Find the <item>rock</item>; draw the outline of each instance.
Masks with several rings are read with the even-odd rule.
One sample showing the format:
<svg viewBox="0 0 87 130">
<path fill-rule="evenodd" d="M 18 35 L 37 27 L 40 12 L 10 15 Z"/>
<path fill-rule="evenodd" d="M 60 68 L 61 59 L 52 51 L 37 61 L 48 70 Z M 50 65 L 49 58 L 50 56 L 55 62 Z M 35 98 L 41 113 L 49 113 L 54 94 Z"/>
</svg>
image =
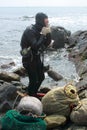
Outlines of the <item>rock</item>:
<svg viewBox="0 0 87 130">
<path fill-rule="evenodd" d="M 12 105 L 11 107 L 10 102 L 6 101 L 4 101 L 0 106 L 0 112 L 3 113 L 4 113 L 9 110 L 12 109 Z"/>
<path fill-rule="evenodd" d="M 71 48 L 75 46 L 75 44 L 76 46 L 79 41 L 79 36 L 81 35 L 82 31 L 80 31 L 82 30 L 78 31 L 70 35 L 70 37 L 68 38 L 70 46 L 69 48 Z"/>
<path fill-rule="evenodd" d="M 44 120 L 45 120 L 47 124 L 47 128 L 50 128 L 51 129 L 65 124 L 66 122 L 66 118 L 64 116 L 54 115 L 49 115 L 51 116 L 47 116 Z"/>
<path fill-rule="evenodd" d="M 78 74 L 82 79 L 83 75 L 87 73 L 87 61 L 80 62 L 80 60 L 76 65 L 76 70 Z"/>
<path fill-rule="evenodd" d="M 11 67 L 12 66 L 8 65 L 3 64 L 3 66 L 2 64 L 0 68 L 3 69 L 7 69 Z"/>
<path fill-rule="evenodd" d="M 80 59 L 85 60 L 87 57 L 86 53 L 87 55 L 87 31 L 79 31 L 71 35 L 69 39 L 73 39 L 69 41 L 71 46 L 73 43 L 75 46 L 74 51 L 70 52 L 72 53 L 72 56 L 75 52 L 76 50 L 77 52 L 77 54 L 82 58 Z"/>
<path fill-rule="evenodd" d="M 17 96 L 17 91 L 21 91 L 22 87 L 21 89 L 21 85 L 20 88 L 18 88 L 19 84 L 18 87 L 16 83 L 16 86 L 10 83 L 6 82 L 2 82 L 0 85 L 0 114 L 2 112 L 6 112 L 8 110 L 13 108 L 13 105 L 15 100 Z M 17 105 L 18 102 L 17 101 L 15 105 Z M 20 96 L 18 99 L 19 102 L 20 98 Z"/>
<path fill-rule="evenodd" d="M 1 72 L 0 73 L 0 80 L 3 80 L 8 82 L 15 81 L 20 81 L 20 79 L 19 75 L 18 75 L 14 73 L 8 72 L 3 72 L 5 71 Z"/>
<path fill-rule="evenodd" d="M 63 78 L 61 75 L 54 71 L 49 69 L 48 72 L 47 70 L 48 76 L 49 76 L 56 81 L 62 80 Z"/>
<path fill-rule="evenodd" d="M 39 92 L 42 93 L 46 93 L 50 91 L 52 89 L 45 87 L 41 88 L 40 88 Z"/>
<path fill-rule="evenodd" d="M 54 39 L 53 48 L 59 49 L 57 48 L 64 48 L 66 42 L 67 44 L 68 42 L 68 38 L 70 35 L 71 34 L 70 31 L 67 30 L 62 27 L 56 26 L 53 26 L 51 27 L 52 33 L 51 32 L 52 37 L 53 41 Z"/>
<path fill-rule="evenodd" d="M 13 67 L 11 66 L 15 66 L 15 63 L 13 62 L 9 62 L 11 63 L 1 65 L 2 70 L 3 69 L 7 69 Z"/>
<path fill-rule="evenodd" d="M 87 97 L 87 91 L 86 93 L 87 89 L 87 61 L 82 61 L 84 62 L 78 62 L 78 64 L 76 64 L 76 70 L 80 77 L 80 79 L 78 83 L 76 83 L 76 86 L 78 90 L 79 95 L 81 99 L 85 97 Z"/>
<path fill-rule="evenodd" d="M 78 91 L 78 92 L 80 99 L 86 98 L 87 96 L 87 30 L 83 31 L 79 31 L 75 33 L 70 36 L 69 40 L 71 40 L 70 43 L 70 45 L 74 44 L 75 45 L 72 49 L 69 55 L 70 60 L 71 60 L 75 63 L 76 69 L 77 72 L 80 77 L 80 81 L 76 84 Z"/>
<path fill-rule="evenodd" d="M 16 65 L 15 62 L 10 62 L 9 65 L 14 66 Z"/>
<path fill-rule="evenodd" d="M 73 44 L 75 44 L 75 46 L 71 51 L 69 56 L 70 58 L 70 60 L 74 61 L 77 68 L 78 68 L 78 64 L 82 66 L 82 64 L 86 61 L 87 63 L 86 58 L 87 60 L 87 31 L 81 31 L 77 33 L 75 33 L 72 35 L 70 36 L 75 38 L 75 41 L 73 39 Z M 81 69 L 85 68 L 83 67 L 85 66 L 81 67 Z M 76 41 L 76 43 L 74 42 Z"/>
<path fill-rule="evenodd" d="M 15 86 L 9 83 L 7 83 L 5 82 L 4 84 L 0 85 L 0 102 L 3 102 L 5 99 L 10 100 L 14 100 L 16 96 L 14 96 L 18 94 L 16 94 L 17 88 Z"/>
<path fill-rule="evenodd" d="M 0 80 L 0 84 L 3 84 L 4 82 L 4 80 Z"/>
<path fill-rule="evenodd" d="M 74 124 L 72 125 L 67 129 L 65 130 L 87 130 L 87 127 L 85 126 L 79 126 Z"/>
<path fill-rule="evenodd" d="M 26 72 L 27 73 L 25 69 L 26 68 L 20 67 L 22 68 L 19 68 L 13 72 L 17 74 L 20 76 L 26 76 Z"/>
<path fill-rule="evenodd" d="M 18 81 L 11 81 L 12 85 L 19 86 L 23 86 L 24 87 L 22 83 Z"/>
</svg>

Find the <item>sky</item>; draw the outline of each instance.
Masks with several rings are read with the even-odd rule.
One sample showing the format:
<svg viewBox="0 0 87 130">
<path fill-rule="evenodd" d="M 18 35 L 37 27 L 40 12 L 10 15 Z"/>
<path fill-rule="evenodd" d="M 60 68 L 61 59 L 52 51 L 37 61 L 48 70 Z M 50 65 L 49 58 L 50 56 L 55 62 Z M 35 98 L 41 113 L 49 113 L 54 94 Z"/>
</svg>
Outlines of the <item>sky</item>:
<svg viewBox="0 0 87 130">
<path fill-rule="evenodd" d="M 0 0 L 0 5 L 1 7 L 6 6 L 13 6 L 11 7 L 16 6 L 87 6 L 87 0 Z"/>
</svg>

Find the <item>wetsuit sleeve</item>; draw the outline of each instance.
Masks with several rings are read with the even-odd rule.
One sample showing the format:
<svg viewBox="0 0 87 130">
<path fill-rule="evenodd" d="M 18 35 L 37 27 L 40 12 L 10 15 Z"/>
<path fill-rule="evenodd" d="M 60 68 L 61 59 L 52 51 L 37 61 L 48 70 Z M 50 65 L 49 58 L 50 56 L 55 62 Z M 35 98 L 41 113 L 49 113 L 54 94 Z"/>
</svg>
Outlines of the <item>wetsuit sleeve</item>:
<svg viewBox="0 0 87 130">
<path fill-rule="evenodd" d="M 48 33 L 46 36 L 46 40 L 44 44 L 46 47 L 51 43 L 51 33 Z"/>
<path fill-rule="evenodd" d="M 32 31 L 30 32 L 29 32 L 27 37 L 29 42 L 32 44 L 30 45 L 33 50 L 38 50 L 41 46 L 41 45 L 45 43 L 46 37 L 45 36 L 41 34 L 41 35 L 38 41 L 37 41 L 36 37 Z"/>
</svg>

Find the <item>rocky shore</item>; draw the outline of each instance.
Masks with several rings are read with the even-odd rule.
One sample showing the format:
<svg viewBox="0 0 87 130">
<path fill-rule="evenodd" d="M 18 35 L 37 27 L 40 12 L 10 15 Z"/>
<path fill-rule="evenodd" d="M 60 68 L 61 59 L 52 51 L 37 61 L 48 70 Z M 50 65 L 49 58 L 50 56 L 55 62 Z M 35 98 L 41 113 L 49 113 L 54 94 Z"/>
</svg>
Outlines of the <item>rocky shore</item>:
<svg viewBox="0 0 87 130">
<path fill-rule="evenodd" d="M 70 61 L 71 61 L 75 64 L 76 70 L 80 78 L 79 77 L 79 82 L 75 83 L 75 84 L 77 88 L 80 99 L 82 99 L 87 98 L 87 30 L 83 31 L 78 31 L 72 34 L 71 32 L 62 27 L 58 27 L 54 26 L 56 27 L 52 27 L 52 38 L 54 41 L 53 45 L 48 48 L 49 51 L 55 51 L 58 49 L 65 48 L 68 53 L 69 53 L 69 57 L 68 57 Z M 9 72 L 1 71 L 0 74 L 0 111 L 1 115 L 6 112 L 6 111 L 11 109 L 15 107 L 16 106 L 15 101 L 15 100 L 17 96 L 17 91 L 25 92 L 26 88 L 26 86 L 25 85 L 21 83 L 21 78 L 27 76 L 27 74 L 24 68 L 22 67 L 13 72 Z M 87 128 L 86 126 L 79 126 L 75 124 L 72 123 L 69 118 L 69 120 L 65 123 L 64 121 L 61 127 L 60 125 L 59 127 L 54 129 L 55 130 L 86 130 Z M 15 63 L 12 63 L 8 64 L 4 64 L 0 66 L 0 68 L 8 68 L 12 66 L 15 66 Z M 19 101 L 21 97 L 19 96 L 16 103 Z M 45 88 L 41 91 L 45 91 L 47 89 Z"/>
<path fill-rule="evenodd" d="M 76 67 L 76 70 L 79 76 L 80 76 L 80 80 L 76 85 L 79 91 L 83 91 L 85 90 L 84 96 L 87 97 L 86 95 L 87 83 L 87 31 L 79 31 L 71 35 L 69 39 L 70 41 L 70 46 L 68 48 L 69 50 L 67 51 L 70 51 L 69 58 L 72 62 L 73 61 Z"/>
</svg>

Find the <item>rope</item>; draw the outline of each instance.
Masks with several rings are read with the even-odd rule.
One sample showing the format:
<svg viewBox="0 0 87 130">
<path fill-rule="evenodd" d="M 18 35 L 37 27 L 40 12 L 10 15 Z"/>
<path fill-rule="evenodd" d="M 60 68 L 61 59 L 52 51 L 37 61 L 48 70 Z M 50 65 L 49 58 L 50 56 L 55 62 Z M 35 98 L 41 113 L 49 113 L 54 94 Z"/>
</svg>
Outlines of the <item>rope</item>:
<svg viewBox="0 0 87 130">
<path fill-rule="evenodd" d="M 13 103 L 12 109 L 14 109 L 16 103 L 18 99 L 18 97 L 21 95 L 17 95 Z"/>
</svg>

